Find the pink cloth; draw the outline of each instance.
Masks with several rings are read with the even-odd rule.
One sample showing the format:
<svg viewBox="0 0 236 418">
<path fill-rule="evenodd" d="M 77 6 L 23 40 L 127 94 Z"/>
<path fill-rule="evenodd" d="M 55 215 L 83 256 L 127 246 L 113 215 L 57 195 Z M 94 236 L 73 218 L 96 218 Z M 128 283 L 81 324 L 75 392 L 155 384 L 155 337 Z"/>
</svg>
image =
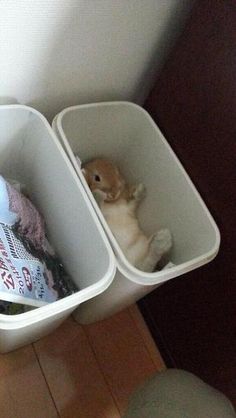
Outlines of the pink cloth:
<svg viewBox="0 0 236 418">
<path fill-rule="evenodd" d="M 45 225 L 44 221 L 42 217 L 34 206 L 29 199 L 28 199 L 14 188 L 13 186 L 6 182 L 9 199 L 9 210 L 17 214 L 18 216 L 18 232 L 23 235 L 33 244 L 36 249 L 42 249 L 45 242 Z"/>
</svg>

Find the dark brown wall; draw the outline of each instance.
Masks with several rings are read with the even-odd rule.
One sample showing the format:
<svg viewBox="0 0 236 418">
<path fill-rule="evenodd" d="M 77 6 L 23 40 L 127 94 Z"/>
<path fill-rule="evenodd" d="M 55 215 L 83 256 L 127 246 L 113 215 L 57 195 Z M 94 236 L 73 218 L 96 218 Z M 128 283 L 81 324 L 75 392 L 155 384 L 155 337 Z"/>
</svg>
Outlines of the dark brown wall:
<svg viewBox="0 0 236 418">
<path fill-rule="evenodd" d="M 221 231 L 222 241 L 220 252 L 215 261 L 206 266 L 180 278 L 172 280 L 145 298 L 140 304 L 156 340 L 164 349 L 164 356 L 175 366 L 184 368 L 195 373 L 224 392 L 236 402 L 236 36 L 236 1 L 203 0 L 197 2 L 182 34 L 170 56 L 145 106 L 154 118 L 190 175 L 214 217 Z"/>
</svg>

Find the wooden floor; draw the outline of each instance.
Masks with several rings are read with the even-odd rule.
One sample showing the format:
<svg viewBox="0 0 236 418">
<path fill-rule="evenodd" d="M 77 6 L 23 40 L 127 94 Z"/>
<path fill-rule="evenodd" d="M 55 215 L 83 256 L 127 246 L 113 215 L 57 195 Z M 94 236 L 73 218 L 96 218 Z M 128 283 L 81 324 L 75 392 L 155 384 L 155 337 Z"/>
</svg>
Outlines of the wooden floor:
<svg viewBox="0 0 236 418">
<path fill-rule="evenodd" d="M 151 375 L 165 368 L 163 361 L 136 306 L 132 307 L 100 323 L 81 327 L 71 317 L 58 329 L 52 334 L 33 344 L 11 353 L 0 355 L 0 418 L 52 418 L 56 417 L 71 418 L 120 418 L 124 412 L 130 395 L 136 387 Z"/>
</svg>

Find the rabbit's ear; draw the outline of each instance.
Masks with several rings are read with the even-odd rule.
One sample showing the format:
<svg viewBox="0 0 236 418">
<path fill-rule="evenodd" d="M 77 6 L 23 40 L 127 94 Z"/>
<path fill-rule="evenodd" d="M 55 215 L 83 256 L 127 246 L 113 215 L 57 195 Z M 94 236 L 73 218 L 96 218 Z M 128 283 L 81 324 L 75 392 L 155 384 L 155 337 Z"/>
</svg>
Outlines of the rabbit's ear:
<svg viewBox="0 0 236 418">
<path fill-rule="evenodd" d="M 82 170 L 81 170 L 86 180 L 87 182 L 88 180 L 88 176 L 89 178 L 88 174 L 88 170 L 86 168 L 82 168 Z"/>
</svg>

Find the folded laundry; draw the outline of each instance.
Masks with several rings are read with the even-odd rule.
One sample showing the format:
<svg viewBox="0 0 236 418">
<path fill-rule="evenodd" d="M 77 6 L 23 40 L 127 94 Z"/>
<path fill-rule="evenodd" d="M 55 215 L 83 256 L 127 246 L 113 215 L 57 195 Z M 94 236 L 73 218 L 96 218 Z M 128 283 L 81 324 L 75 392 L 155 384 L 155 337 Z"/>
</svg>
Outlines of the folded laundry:
<svg viewBox="0 0 236 418">
<path fill-rule="evenodd" d="M 0 175 L 0 301 L 0 313 L 11 314 L 24 312 L 27 308 L 17 304 L 22 304 L 37 307 L 44 305 L 71 294 L 78 290 L 67 274 L 63 266 L 48 242 L 46 236 L 45 222 L 40 214 L 31 201 L 20 192 L 17 184 L 17 189 Z M 14 302 L 14 306 L 9 302 Z"/>
</svg>

